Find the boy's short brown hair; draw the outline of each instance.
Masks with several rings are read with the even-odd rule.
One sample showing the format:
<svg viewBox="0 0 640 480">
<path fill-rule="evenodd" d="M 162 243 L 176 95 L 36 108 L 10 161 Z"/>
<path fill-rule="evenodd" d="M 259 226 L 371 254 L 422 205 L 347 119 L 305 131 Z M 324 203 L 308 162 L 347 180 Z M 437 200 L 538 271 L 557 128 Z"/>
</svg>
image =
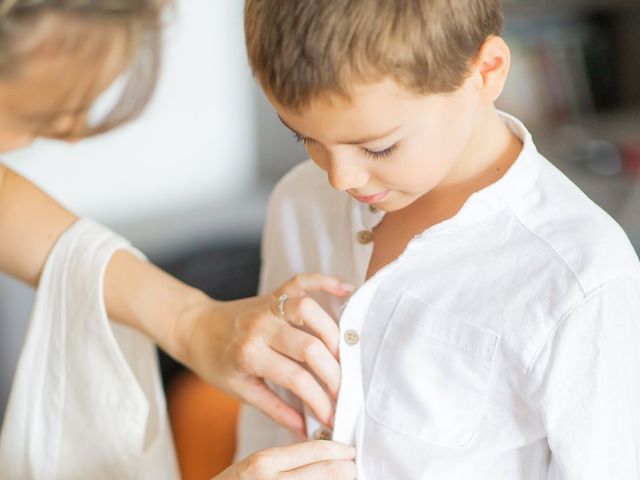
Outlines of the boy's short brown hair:
<svg viewBox="0 0 640 480">
<path fill-rule="evenodd" d="M 333 94 L 348 99 L 352 85 L 358 82 L 373 82 L 388 77 L 414 92 L 421 94 L 453 92 L 463 84 L 472 61 L 486 39 L 492 35 L 500 35 L 503 27 L 502 0 L 245 0 L 245 34 L 250 65 L 261 86 L 279 102 L 288 108 L 301 109 L 320 94 Z"/>
</svg>

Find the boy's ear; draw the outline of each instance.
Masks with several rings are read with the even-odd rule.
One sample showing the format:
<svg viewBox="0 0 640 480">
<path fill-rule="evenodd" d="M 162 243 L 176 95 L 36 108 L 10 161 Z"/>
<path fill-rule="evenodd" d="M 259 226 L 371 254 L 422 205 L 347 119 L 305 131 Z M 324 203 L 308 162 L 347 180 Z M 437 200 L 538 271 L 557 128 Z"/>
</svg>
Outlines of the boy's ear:
<svg viewBox="0 0 640 480">
<path fill-rule="evenodd" d="M 510 67 L 510 49 L 502 37 L 496 36 L 489 36 L 482 46 L 473 64 L 472 69 L 473 75 L 477 77 L 478 81 L 476 84 L 480 94 L 485 102 L 490 103 L 494 103 L 500 96 L 504 88 L 508 75 Z"/>
</svg>

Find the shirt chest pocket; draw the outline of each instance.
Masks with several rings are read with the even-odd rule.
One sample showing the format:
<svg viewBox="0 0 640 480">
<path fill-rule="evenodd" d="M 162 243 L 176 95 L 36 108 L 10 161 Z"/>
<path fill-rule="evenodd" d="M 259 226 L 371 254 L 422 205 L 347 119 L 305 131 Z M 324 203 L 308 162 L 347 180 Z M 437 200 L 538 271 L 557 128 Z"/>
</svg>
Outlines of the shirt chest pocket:
<svg viewBox="0 0 640 480">
<path fill-rule="evenodd" d="M 374 420 L 397 431 L 425 441 L 451 448 L 462 448 L 472 440 L 478 428 L 487 395 L 488 382 L 493 357 L 499 338 L 498 334 L 473 324 L 448 312 L 426 303 L 409 294 L 404 294 L 397 306 L 384 335 L 374 368 L 367 397 L 367 413 Z"/>
</svg>

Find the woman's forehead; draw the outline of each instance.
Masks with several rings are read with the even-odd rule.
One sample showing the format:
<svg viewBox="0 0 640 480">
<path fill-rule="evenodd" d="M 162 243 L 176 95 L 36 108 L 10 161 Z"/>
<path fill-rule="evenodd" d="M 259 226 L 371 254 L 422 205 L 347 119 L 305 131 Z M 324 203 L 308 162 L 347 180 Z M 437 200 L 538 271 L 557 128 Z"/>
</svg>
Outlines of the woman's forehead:
<svg viewBox="0 0 640 480">
<path fill-rule="evenodd" d="M 15 102 L 14 108 L 19 108 L 26 116 L 39 117 L 46 121 L 46 117 L 55 117 L 63 114 L 87 109 L 95 98 L 124 70 L 131 56 L 131 49 L 128 38 L 123 29 L 117 29 L 112 25 L 100 25 L 101 29 L 69 16 L 52 15 L 42 20 L 40 32 L 34 32 L 34 37 L 25 41 L 25 45 L 21 49 L 22 57 L 18 58 L 19 66 L 15 73 L 4 78 L 0 75 L 0 103 Z"/>
<path fill-rule="evenodd" d="M 39 60 L 50 58 L 58 58 L 64 61 L 77 59 L 86 62 L 92 59 L 99 59 L 115 47 L 123 50 L 122 46 L 130 43 L 130 30 L 127 23 L 70 14 L 54 13 L 45 13 L 39 15 L 30 22 L 27 22 L 28 27 L 15 41 L 14 47 L 17 55 L 16 64 L 22 64 L 29 60 Z"/>
</svg>

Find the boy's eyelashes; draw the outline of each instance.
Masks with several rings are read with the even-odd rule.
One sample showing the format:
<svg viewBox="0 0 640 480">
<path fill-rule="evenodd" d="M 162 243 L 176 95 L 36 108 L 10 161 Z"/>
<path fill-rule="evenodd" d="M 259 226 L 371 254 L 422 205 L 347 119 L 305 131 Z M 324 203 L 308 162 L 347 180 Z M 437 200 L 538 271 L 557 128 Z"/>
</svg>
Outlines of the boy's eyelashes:
<svg viewBox="0 0 640 480">
<path fill-rule="evenodd" d="M 382 159 L 389 158 L 394 152 L 399 144 L 395 144 L 385 149 L 380 151 L 373 151 L 366 149 L 364 149 L 366 156 L 375 159 Z"/>
<path fill-rule="evenodd" d="M 301 143 L 306 146 L 311 143 L 312 143 L 312 140 L 299 134 L 294 132 L 293 135 L 296 142 Z"/>
<path fill-rule="evenodd" d="M 397 143 L 383 150 L 379 151 L 375 151 L 367 149 L 363 147 L 364 154 L 368 157 L 374 159 L 382 159 L 389 158 L 394 152 L 398 145 Z M 303 136 L 297 133 L 293 133 L 294 138 L 297 142 L 307 146 L 315 142 L 313 140 Z"/>
</svg>

